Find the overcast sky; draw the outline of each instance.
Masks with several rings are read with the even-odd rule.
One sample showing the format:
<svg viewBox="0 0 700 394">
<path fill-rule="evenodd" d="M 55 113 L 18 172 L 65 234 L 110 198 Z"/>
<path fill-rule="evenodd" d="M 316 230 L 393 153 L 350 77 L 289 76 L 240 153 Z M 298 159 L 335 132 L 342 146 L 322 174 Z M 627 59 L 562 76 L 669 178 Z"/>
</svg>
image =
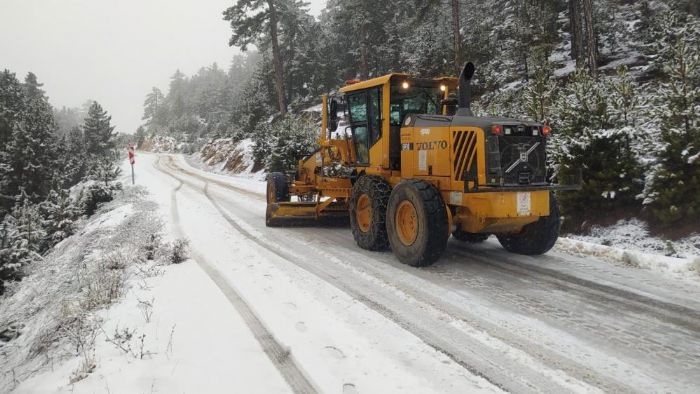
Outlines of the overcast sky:
<svg viewBox="0 0 700 394">
<path fill-rule="evenodd" d="M 52 104 L 56 107 L 79 107 L 88 99 L 97 100 L 109 111 L 119 132 L 133 133 L 141 122 L 142 106 L 146 93 L 155 85 L 166 92 L 169 78 L 178 68 L 189 76 L 200 68 L 215 62 L 226 69 L 237 50 L 227 46 L 231 31 L 227 22 L 222 20 L 222 11 L 236 0 L 0 0 L 0 69 L 10 69 L 22 81 L 28 71 L 33 71 L 43 83 Z M 308 0 L 313 15 L 319 15 L 327 0 Z"/>
</svg>

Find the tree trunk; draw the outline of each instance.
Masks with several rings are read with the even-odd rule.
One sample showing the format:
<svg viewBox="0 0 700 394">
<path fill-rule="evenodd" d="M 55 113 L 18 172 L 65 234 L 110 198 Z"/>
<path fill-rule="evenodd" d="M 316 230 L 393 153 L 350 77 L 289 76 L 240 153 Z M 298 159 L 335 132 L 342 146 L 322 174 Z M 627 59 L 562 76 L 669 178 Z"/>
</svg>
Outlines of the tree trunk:
<svg viewBox="0 0 700 394">
<path fill-rule="evenodd" d="M 597 74 L 597 47 L 594 26 L 592 0 L 582 0 L 586 29 L 586 49 L 587 61 L 591 75 L 594 76 Z"/>
<path fill-rule="evenodd" d="M 279 48 L 277 26 L 278 24 L 276 11 L 274 3 L 274 0 L 267 0 L 270 14 L 270 34 L 272 49 L 274 70 L 275 72 L 275 81 L 278 105 L 281 115 L 285 115 L 287 112 L 287 108 L 285 96 L 284 75 L 284 71 Z"/>
<path fill-rule="evenodd" d="M 577 65 L 579 64 L 583 56 L 583 45 L 582 26 L 580 2 L 579 0 L 569 0 L 569 14 L 570 24 L 571 46 L 571 58 L 576 61 Z"/>
<path fill-rule="evenodd" d="M 455 69 L 458 75 L 461 71 L 462 62 L 461 55 L 461 43 L 460 20 L 460 13 L 459 0 L 451 0 L 452 12 L 453 45 Z"/>
<path fill-rule="evenodd" d="M 361 38 L 360 51 L 360 78 L 363 80 L 367 80 L 369 77 L 368 54 L 366 43 L 367 37 L 366 38 L 367 32 L 367 25 L 363 24 L 360 31 Z"/>
</svg>

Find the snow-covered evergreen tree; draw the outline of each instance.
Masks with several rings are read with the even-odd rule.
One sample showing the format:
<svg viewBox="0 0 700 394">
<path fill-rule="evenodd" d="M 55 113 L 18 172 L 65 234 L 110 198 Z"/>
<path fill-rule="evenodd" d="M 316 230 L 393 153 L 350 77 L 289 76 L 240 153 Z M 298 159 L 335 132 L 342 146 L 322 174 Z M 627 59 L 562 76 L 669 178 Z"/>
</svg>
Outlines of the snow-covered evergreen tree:
<svg viewBox="0 0 700 394">
<path fill-rule="evenodd" d="M 87 117 L 83 126 L 83 129 L 86 153 L 91 159 L 106 157 L 113 157 L 115 147 L 115 137 L 114 128 L 111 124 L 111 118 L 101 105 L 95 101 L 90 106 Z"/>
<path fill-rule="evenodd" d="M 553 82 L 551 65 L 545 60 L 543 53 L 535 64 L 534 76 L 525 87 L 523 93 L 523 100 L 526 113 L 533 119 L 537 121 L 545 121 L 550 119 L 552 107 L 555 97 L 556 81 Z"/>
<path fill-rule="evenodd" d="M 46 233 L 37 205 L 32 204 L 26 193 L 21 193 L 16 204 L 12 210 L 11 214 L 6 214 L 0 226 L 0 295 L 3 291 L 7 282 L 21 278 L 23 271 L 23 267 L 41 258 L 40 254 L 43 250 Z"/>
<path fill-rule="evenodd" d="M 1 194 L 8 196 L 16 196 L 22 188 L 32 200 L 36 202 L 40 201 L 47 196 L 50 189 L 57 186 L 57 176 L 59 172 L 57 166 L 56 147 L 57 141 L 55 136 L 56 126 L 53 117 L 53 111 L 38 83 L 34 74 L 30 73 L 23 87 L 25 91 L 23 111 L 18 115 L 19 119 L 13 123 L 12 135 L 4 150 L 0 154 L 0 186 Z"/>
<path fill-rule="evenodd" d="M 299 116 L 287 115 L 272 126 L 271 130 L 272 132 L 268 143 L 270 147 L 270 154 L 265 161 L 268 172 L 283 172 L 295 169 L 299 161 L 314 152 L 317 148 L 317 129 L 315 124 Z"/>
<path fill-rule="evenodd" d="M 681 34 L 673 48 L 672 55 L 666 66 L 666 72 L 670 77 L 669 81 L 661 86 L 654 111 L 660 120 L 660 134 L 662 146 L 658 155 L 658 160 L 646 189 L 645 204 L 649 205 L 655 218 L 663 223 L 668 224 L 680 221 L 694 222 L 700 218 L 700 53 L 696 41 L 689 41 L 687 36 Z"/>
<path fill-rule="evenodd" d="M 63 138 L 63 151 L 65 152 L 62 159 L 64 171 L 63 173 L 65 181 L 64 186 L 69 187 L 75 185 L 86 177 L 88 167 L 86 147 L 83 130 L 79 127 L 74 127 L 69 131 L 68 135 Z"/>
<path fill-rule="evenodd" d="M 47 250 L 56 244 L 74 233 L 75 220 L 80 216 L 81 212 L 74 204 L 66 191 L 57 192 L 52 190 L 46 200 L 42 202 L 38 205 L 38 209 L 41 216 L 44 230 L 46 234 L 43 240 L 42 250 Z"/>
<path fill-rule="evenodd" d="M 15 123 L 21 118 L 25 104 L 24 93 L 20 81 L 16 78 L 15 74 L 6 69 L 0 73 L 0 151 L 4 151 L 11 138 Z"/>
<path fill-rule="evenodd" d="M 575 223 L 583 218 L 584 214 L 593 211 L 599 212 L 617 208 L 633 206 L 637 203 L 636 197 L 641 190 L 640 166 L 631 149 L 631 142 L 634 137 L 634 129 L 616 124 L 610 110 L 610 88 L 603 82 L 590 77 L 586 69 L 579 69 L 574 75 L 570 83 L 563 88 L 556 105 L 554 126 L 555 132 L 550 144 L 551 153 L 550 157 L 556 169 L 559 180 L 565 183 L 574 182 L 581 175 L 582 191 L 562 193 L 559 199 L 564 213 L 573 218 Z"/>
</svg>

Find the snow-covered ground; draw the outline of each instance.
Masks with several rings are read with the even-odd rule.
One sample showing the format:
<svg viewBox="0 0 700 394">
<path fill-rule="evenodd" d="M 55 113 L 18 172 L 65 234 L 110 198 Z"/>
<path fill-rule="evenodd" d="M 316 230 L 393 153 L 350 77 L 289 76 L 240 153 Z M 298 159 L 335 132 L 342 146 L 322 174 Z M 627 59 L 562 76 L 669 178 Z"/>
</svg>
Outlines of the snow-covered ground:
<svg viewBox="0 0 700 394">
<path fill-rule="evenodd" d="M 57 342 L 37 362 L 23 367 L 21 376 L 3 367 L 3 382 L 18 382 L 17 392 L 396 392 L 692 392 L 699 384 L 700 322 L 700 281 L 658 275 L 655 271 L 633 267 L 614 259 L 603 261 L 585 252 L 578 258 L 565 247 L 541 257 L 516 256 L 504 252 L 493 239 L 479 246 L 451 242 L 443 259 L 432 268 L 416 269 L 399 264 L 390 253 L 373 253 L 357 248 L 347 228 L 268 229 L 264 225 L 264 183 L 255 177 L 222 175 L 191 167 L 182 156 L 141 154 L 137 160 L 136 183 L 147 188 L 148 194 L 123 199 L 103 208 L 77 236 L 65 240 L 62 251 L 85 248 L 87 240 L 112 245 L 115 234 L 132 234 L 132 222 L 137 234 L 162 231 L 164 244 L 183 237 L 190 241 L 192 259 L 174 266 L 155 262 L 127 263 L 124 292 L 111 304 L 88 315 L 100 327 L 94 334 L 94 350 L 85 354 L 70 351 L 70 342 Z M 33 294 L 55 267 L 38 268 L 36 278 L 28 277 L 25 294 Z M 0 352 L 11 355 L 32 337 L 28 329 Z M 26 321 L 26 327 L 39 327 L 44 318 Z M 21 352 L 11 362 L 22 366 Z"/>
</svg>

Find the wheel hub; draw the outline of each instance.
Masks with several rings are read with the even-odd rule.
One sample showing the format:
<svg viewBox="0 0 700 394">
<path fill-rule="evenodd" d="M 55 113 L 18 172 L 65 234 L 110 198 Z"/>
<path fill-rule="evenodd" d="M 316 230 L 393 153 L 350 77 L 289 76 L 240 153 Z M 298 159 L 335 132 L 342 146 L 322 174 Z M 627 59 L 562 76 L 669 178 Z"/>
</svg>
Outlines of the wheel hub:
<svg viewBox="0 0 700 394">
<path fill-rule="evenodd" d="M 418 234 L 418 222 L 416 210 L 413 204 L 409 201 L 402 201 L 400 204 L 396 212 L 395 220 L 398 238 L 404 245 L 409 246 L 415 242 Z"/>
<path fill-rule="evenodd" d="M 366 233 L 370 230 L 372 219 L 372 211 L 371 200 L 367 194 L 362 194 L 358 199 L 356 205 L 356 214 L 355 214 L 358 225 L 361 231 Z"/>
</svg>

